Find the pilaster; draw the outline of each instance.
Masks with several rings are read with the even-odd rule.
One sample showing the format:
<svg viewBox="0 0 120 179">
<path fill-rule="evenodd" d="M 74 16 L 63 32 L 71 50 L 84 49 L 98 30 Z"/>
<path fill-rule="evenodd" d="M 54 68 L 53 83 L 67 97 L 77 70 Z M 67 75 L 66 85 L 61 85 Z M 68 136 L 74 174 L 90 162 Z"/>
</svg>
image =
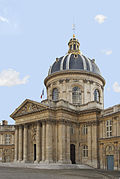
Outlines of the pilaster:
<svg viewBox="0 0 120 179">
<path fill-rule="evenodd" d="M 67 153 L 66 155 L 67 161 L 65 162 L 70 163 L 71 163 L 70 156 L 70 126 L 71 125 L 67 124 L 67 143 L 66 145 L 67 149 Z"/>
<path fill-rule="evenodd" d="M 41 148 L 40 143 L 40 130 L 41 126 L 40 128 L 40 123 L 38 120 L 37 124 L 37 128 L 36 137 L 36 159 L 35 163 L 39 163 L 40 161 L 40 152 Z"/>
<path fill-rule="evenodd" d="M 14 161 L 16 162 L 18 159 L 18 126 L 15 126 L 15 156 Z"/>
</svg>

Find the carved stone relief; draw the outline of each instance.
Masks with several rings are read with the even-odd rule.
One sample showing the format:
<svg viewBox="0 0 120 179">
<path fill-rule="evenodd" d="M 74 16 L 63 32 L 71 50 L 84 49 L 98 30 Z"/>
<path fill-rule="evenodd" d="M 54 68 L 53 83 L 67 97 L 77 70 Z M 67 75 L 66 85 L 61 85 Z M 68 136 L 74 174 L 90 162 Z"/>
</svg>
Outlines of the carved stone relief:
<svg viewBox="0 0 120 179">
<path fill-rule="evenodd" d="M 43 109 L 45 109 L 43 107 L 36 104 L 34 104 L 29 102 L 25 104 L 22 108 L 23 109 L 21 109 L 15 114 L 16 118 L 18 116 L 24 115 L 29 113 L 41 111 Z"/>
<path fill-rule="evenodd" d="M 32 124 L 31 132 L 32 140 L 34 143 L 36 140 L 36 132 L 37 128 L 36 124 Z"/>
</svg>

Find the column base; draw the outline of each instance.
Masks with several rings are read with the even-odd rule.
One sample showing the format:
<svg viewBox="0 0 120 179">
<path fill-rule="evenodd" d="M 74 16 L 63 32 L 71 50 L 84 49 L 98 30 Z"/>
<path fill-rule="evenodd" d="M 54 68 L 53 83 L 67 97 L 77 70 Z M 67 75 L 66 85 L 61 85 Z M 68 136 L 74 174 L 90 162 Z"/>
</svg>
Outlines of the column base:
<svg viewBox="0 0 120 179">
<path fill-rule="evenodd" d="M 16 160 L 15 158 L 14 163 L 19 163 L 19 160 Z"/>
<path fill-rule="evenodd" d="M 18 160 L 18 163 L 21 163 L 22 161 L 23 160 Z"/>
<path fill-rule="evenodd" d="M 34 164 L 38 164 L 40 162 L 36 160 L 35 162 L 34 160 Z"/>
<path fill-rule="evenodd" d="M 27 163 L 29 162 L 25 159 L 20 162 L 22 163 Z"/>
<path fill-rule="evenodd" d="M 41 164 L 44 164 L 46 162 L 42 160 L 43 161 L 38 162 Z"/>
<path fill-rule="evenodd" d="M 45 160 L 44 163 L 49 164 L 49 163 L 53 163 L 53 160 Z"/>
<path fill-rule="evenodd" d="M 64 160 L 59 160 L 58 163 L 61 164 L 70 164 L 72 162 L 68 163 L 70 161 Z"/>
<path fill-rule="evenodd" d="M 66 160 L 66 164 L 72 164 L 71 160 Z"/>
</svg>

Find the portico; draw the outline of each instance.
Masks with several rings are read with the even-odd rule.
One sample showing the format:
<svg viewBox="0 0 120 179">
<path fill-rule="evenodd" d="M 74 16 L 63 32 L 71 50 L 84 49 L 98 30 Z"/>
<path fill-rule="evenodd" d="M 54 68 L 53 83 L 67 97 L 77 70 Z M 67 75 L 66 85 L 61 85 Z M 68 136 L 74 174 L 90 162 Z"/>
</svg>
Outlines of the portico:
<svg viewBox="0 0 120 179">
<path fill-rule="evenodd" d="M 20 162 L 24 162 L 45 163 L 57 163 L 55 162 L 62 163 L 71 163 L 70 158 L 70 125 L 69 121 L 64 120 L 50 119 L 41 119 L 35 118 L 36 114 L 33 115 L 34 120 L 33 122 L 32 115 L 31 116 L 32 123 L 29 119 L 29 113 L 32 111 L 25 112 L 25 114 L 20 114 L 24 107 L 26 109 L 28 105 L 30 105 L 31 100 L 26 100 L 26 103 L 25 103 L 21 105 L 21 109 L 15 114 L 13 114 L 16 119 L 15 136 L 15 160 L 13 161 Z M 32 104 L 34 107 L 34 103 L 32 100 Z M 47 110 L 45 111 L 48 112 L 47 108 L 43 110 Z M 40 115 L 39 113 L 39 118 L 41 118 Z"/>
</svg>

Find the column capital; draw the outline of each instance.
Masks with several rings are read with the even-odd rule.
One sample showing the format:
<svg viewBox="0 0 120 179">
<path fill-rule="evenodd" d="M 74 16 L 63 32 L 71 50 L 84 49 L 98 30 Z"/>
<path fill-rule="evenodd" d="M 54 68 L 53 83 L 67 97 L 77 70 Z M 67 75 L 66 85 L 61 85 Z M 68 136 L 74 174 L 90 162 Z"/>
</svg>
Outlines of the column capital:
<svg viewBox="0 0 120 179">
<path fill-rule="evenodd" d="M 46 121 L 42 121 L 42 125 L 45 125 L 46 123 Z"/>
<path fill-rule="evenodd" d="M 52 124 L 54 122 L 50 120 L 48 120 L 47 119 L 46 124 Z"/>
<path fill-rule="evenodd" d="M 23 125 L 21 123 L 19 126 L 19 129 L 22 129 L 23 127 Z"/>
<path fill-rule="evenodd" d="M 28 124 L 24 124 L 24 128 L 28 128 Z"/>
<path fill-rule="evenodd" d="M 20 127 L 17 125 L 14 126 L 16 130 L 17 129 Z"/>
<path fill-rule="evenodd" d="M 37 125 L 40 125 L 40 128 L 42 123 L 41 121 L 37 121 Z"/>
</svg>

